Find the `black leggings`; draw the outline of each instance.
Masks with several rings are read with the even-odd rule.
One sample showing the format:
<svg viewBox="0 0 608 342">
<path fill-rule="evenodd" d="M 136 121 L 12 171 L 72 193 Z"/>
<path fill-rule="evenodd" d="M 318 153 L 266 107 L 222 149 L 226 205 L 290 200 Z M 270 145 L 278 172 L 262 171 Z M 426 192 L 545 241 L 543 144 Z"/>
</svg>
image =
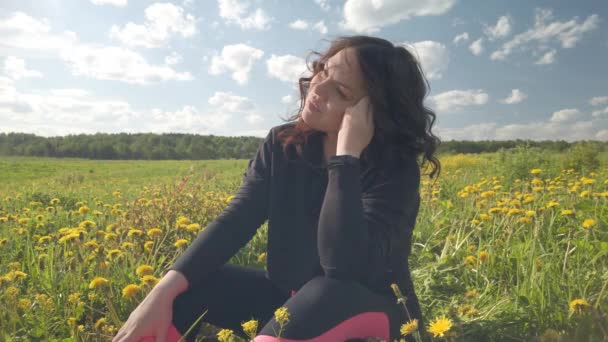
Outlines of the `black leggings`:
<svg viewBox="0 0 608 342">
<path fill-rule="evenodd" d="M 230 329 L 243 338 L 247 338 L 242 329 L 241 323 L 254 319 L 258 321 L 258 333 L 254 342 L 278 341 L 277 337 L 281 327 L 274 317 L 275 310 L 282 306 L 286 307 L 289 313 L 289 321 L 283 326 L 280 336 L 282 341 L 334 342 L 378 337 L 392 342 L 400 337 L 400 326 L 407 320 L 404 306 L 397 303 L 396 298 L 380 295 L 355 282 L 335 279 L 323 276 L 314 277 L 295 292 L 288 294 L 283 292 L 265 277 L 264 270 L 233 265 L 227 263 L 214 272 L 201 284 L 193 284 L 175 299 L 173 307 L 173 323 L 178 332 L 183 335 L 205 310 L 209 310 L 198 323 L 203 321 L 221 328 Z M 187 337 L 187 341 L 193 341 L 200 325 L 197 325 Z"/>
</svg>

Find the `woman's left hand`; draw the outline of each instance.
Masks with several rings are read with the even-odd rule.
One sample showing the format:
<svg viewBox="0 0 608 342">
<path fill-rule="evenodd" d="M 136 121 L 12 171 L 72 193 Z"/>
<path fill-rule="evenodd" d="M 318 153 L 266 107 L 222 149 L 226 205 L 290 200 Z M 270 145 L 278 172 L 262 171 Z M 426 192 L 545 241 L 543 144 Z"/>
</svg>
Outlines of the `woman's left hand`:
<svg viewBox="0 0 608 342">
<path fill-rule="evenodd" d="M 354 106 L 348 107 L 345 111 L 338 134 L 336 155 L 341 155 L 348 154 L 359 158 L 363 150 L 368 146 L 372 139 L 374 133 L 373 110 L 368 96 L 363 96 Z"/>
</svg>

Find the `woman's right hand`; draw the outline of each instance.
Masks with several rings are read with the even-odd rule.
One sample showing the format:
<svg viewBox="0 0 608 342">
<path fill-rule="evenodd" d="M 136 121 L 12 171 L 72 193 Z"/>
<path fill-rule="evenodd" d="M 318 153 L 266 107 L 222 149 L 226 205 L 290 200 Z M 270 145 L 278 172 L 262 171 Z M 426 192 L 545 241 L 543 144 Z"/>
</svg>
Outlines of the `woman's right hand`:
<svg viewBox="0 0 608 342">
<path fill-rule="evenodd" d="M 153 289 L 129 316 L 128 320 L 126 321 L 112 341 L 113 342 L 138 342 L 145 337 L 156 337 L 156 342 L 167 342 L 167 338 L 170 327 L 172 323 L 172 316 L 174 296 L 162 291 L 156 291 Z"/>
</svg>

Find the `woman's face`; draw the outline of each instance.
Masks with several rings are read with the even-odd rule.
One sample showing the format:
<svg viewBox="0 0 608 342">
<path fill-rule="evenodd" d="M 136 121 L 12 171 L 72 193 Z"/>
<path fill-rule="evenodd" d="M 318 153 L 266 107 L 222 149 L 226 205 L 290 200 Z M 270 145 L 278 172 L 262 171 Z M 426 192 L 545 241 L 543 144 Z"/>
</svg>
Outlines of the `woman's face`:
<svg viewBox="0 0 608 342">
<path fill-rule="evenodd" d="M 356 56 L 353 49 L 345 48 L 329 58 L 322 68 L 322 71 L 315 75 L 311 81 L 302 115 L 303 121 L 311 128 L 331 134 L 337 134 L 339 130 L 344 113 L 347 108 L 356 104 L 367 93 L 363 84 L 363 79 Z M 317 109 L 313 108 L 316 104 Z"/>
</svg>

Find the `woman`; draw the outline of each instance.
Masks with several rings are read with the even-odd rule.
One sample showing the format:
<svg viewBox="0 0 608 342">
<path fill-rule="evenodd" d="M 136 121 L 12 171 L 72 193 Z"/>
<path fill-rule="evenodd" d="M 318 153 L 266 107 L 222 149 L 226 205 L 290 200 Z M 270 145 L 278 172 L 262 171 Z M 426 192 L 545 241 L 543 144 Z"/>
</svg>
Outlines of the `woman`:
<svg viewBox="0 0 608 342">
<path fill-rule="evenodd" d="M 240 324 L 255 318 L 261 329 L 255 338 L 256 342 L 278 341 L 279 332 L 282 341 L 342 341 L 375 337 L 392 341 L 398 338 L 401 324 L 417 318 L 421 334 L 424 324 L 407 263 L 420 200 L 418 155 L 433 165 L 431 176 L 440 171 L 439 161 L 433 155 L 440 140 L 430 132 L 436 115 L 422 104 L 426 89 L 423 75 L 415 58 L 404 47 L 397 47 L 385 40 L 366 36 L 339 37 L 332 42 L 328 50 L 312 63 L 312 77 L 299 79 L 301 102 L 300 110 L 284 124 L 272 128 L 243 175 L 243 183 L 226 209 L 202 231 L 156 286 L 132 313 L 115 338 L 114 342 L 138 341 L 145 336 L 156 336 L 156 341 L 174 341 L 185 333 L 204 311 L 203 321 L 229 329 L 246 338 Z M 253 237 L 268 218 L 267 271 L 228 264 L 228 260 Z M 273 314 L 280 307 L 285 307 L 289 313 L 288 322 L 280 326 Z M 405 307 L 397 301 L 390 284 L 397 284 L 407 299 Z M 188 334 L 188 340 L 194 340 L 194 334 Z"/>
</svg>

